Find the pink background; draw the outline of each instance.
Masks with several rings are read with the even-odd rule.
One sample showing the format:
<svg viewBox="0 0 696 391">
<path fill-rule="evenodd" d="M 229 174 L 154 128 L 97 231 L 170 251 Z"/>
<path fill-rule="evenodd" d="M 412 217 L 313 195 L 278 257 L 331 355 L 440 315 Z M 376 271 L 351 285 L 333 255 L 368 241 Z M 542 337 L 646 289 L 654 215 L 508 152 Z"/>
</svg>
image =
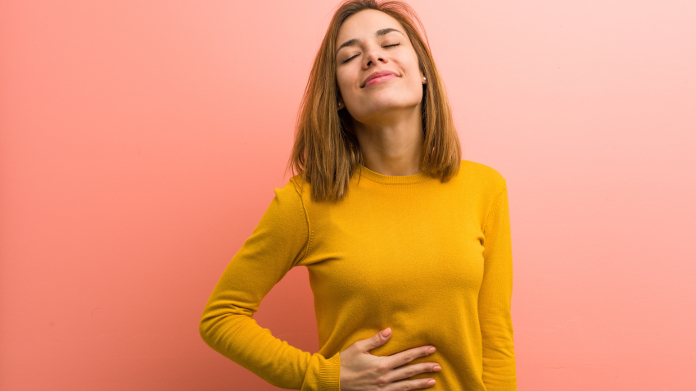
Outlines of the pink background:
<svg viewBox="0 0 696 391">
<path fill-rule="evenodd" d="M 205 302 L 224 268 L 258 222 L 278 187 L 287 182 L 282 172 L 291 147 L 295 116 L 315 53 L 337 2 L 331 1 L 272 2 L 210 1 L 1 1 L 0 7 L 0 390 L 267 390 L 276 389 L 206 346 L 198 335 L 198 322 Z M 508 178 L 515 271 L 513 315 L 520 390 L 693 390 L 696 383 L 696 250 L 693 243 L 696 230 L 696 3 L 689 0 L 468 2 L 412 0 L 428 31 L 434 56 L 447 86 L 466 158 L 495 168 Z M 255 318 L 277 336 L 308 352 L 319 349 L 306 268 L 293 269 L 268 295 Z"/>
</svg>

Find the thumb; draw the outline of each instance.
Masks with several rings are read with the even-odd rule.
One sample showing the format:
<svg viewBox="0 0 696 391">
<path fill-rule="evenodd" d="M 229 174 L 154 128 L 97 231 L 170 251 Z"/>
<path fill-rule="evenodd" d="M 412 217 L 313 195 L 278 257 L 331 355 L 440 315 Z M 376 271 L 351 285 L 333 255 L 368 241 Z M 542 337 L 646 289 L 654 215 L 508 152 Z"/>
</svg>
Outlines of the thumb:
<svg viewBox="0 0 696 391">
<path fill-rule="evenodd" d="M 367 351 L 374 349 L 386 343 L 391 335 L 391 330 L 389 327 L 383 330 L 382 330 L 370 338 L 366 340 L 365 339 L 364 350 Z"/>
</svg>

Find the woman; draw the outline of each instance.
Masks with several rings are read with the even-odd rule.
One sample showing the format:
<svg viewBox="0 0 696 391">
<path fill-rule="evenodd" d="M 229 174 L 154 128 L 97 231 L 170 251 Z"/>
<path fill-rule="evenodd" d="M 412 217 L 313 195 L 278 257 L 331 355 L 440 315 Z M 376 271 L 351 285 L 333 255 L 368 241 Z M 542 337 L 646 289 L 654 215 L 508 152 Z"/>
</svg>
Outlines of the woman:
<svg viewBox="0 0 696 391">
<path fill-rule="evenodd" d="M 435 390 L 516 390 L 516 379 L 511 316 L 512 264 L 506 180 L 493 168 L 462 159 L 445 91 L 429 50 L 414 25 L 420 21 L 406 4 L 392 1 L 380 4 L 368 0 L 343 3 L 334 15 L 313 66 L 298 120 L 295 144 L 289 165 L 299 172 L 282 188 L 275 189 L 276 195 L 256 229 L 228 265 L 205 307 L 200 326 L 202 338 L 214 349 L 278 387 L 305 390 L 407 390 L 431 388 Z M 315 354 L 305 353 L 272 336 L 251 318 L 264 296 L 293 266 L 307 266 L 314 297 L 321 350 Z"/>
</svg>

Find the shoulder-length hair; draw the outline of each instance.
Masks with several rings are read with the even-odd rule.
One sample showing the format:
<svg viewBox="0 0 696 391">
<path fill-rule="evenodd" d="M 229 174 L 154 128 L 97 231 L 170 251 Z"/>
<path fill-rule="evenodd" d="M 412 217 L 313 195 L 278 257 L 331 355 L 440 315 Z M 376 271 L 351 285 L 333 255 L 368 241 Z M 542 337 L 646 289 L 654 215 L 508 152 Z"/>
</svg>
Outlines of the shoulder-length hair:
<svg viewBox="0 0 696 391">
<path fill-rule="evenodd" d="M 298 113 L 295 134 L 294 146 L 286 169 L 293 169 L 293 175 L 301 175 L 302 183 L 307 182 L 311 184 L 311 195 L 314 201 L 340 201 L 347 195 L 351 175 L 364 163 L 362 153 L 352 125 L 352 119 L 347 110 L 338 111 L 337 104 L 340 93 L 337 82 L 336 69 L 336 42 L 339 30 L 346 19 L 362 10 L 373 9 L 389 14 L 402 25 L 418 57 L 420 69 L 427 79 L 421 100 L 423 137 L 424 142 L 419 163 L 420 171 L 445 183 L 458 172 L 461 160 L 461 150 L 444 85 L 433 59 L 423 25 L 413 9 L 406 3 L 396 0 L 383 1 L 371 0 L 347 0 L 340 4 L 331 21 L 315 59 Z M 416 25 L 420 27 L 426 40 L 422 38 Z"/>
</svg>

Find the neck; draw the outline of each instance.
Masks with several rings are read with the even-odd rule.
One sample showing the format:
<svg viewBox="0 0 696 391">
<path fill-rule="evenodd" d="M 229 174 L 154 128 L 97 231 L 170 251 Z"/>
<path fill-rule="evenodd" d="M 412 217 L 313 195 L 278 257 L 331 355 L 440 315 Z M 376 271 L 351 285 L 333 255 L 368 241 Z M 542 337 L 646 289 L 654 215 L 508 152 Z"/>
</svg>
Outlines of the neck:
<svg viewBox="0 0 696 391">
<path fill-rule="evenodd" d="M 394 112 L 363 122 L 354 121 L 356 135 L 358 139 L 363 157 L 364 164 L 367 168 L 380 174 L 396 176 L 412 175 L 420 173 L 419 163 L 422 151 L 423 139 L 421 104 L 403 111 Z"/>
</svg>

